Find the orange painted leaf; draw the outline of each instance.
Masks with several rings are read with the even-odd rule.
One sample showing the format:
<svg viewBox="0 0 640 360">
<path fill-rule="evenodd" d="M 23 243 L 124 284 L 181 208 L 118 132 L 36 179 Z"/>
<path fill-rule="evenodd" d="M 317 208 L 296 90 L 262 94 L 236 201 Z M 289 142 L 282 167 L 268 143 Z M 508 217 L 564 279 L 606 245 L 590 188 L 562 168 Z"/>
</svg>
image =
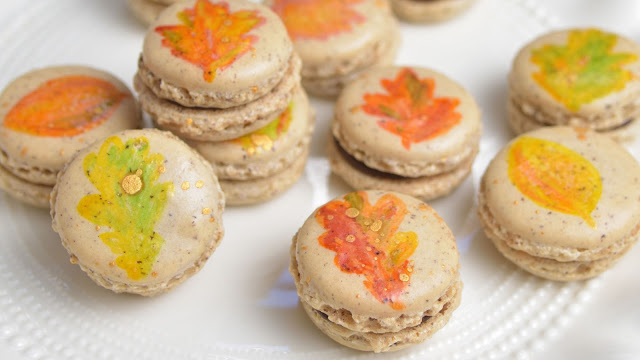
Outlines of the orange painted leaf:
<svg viewBox="0 0 640 360">
<path fill-rule="evenodd" d="M 366 18 L 352 8 L 356 4 L 361 3 L 365 0 L 274 0 L 272 8 L 282 19 L 288 31 L 291 38 L 295 40 L 302 39 L 318 39 L 325 40 L 338 34 L 352 31 L 354 25 L 364 22 Z"/>
<path fill-rule="evenodd" d="M 386 94 L 365 94 L 363 98 L 365 103 L 362 108 L 366 113 L 379 117 L 378 125 L 384 129 L 401 137 L 403 146 L 409 151 L 411 144 L 428 140 L 446 133 L 453 127 L 459 123 L 462 115 L 454 110 L 460 103 L 459 98 L 449 97 L 434 98 L 435 81 L 431 78 L 420 79 L 415 72 L 408 68 L 403 68 L 394 80 L 382 79 L 381 84 L 387 92 Z"/>
<path fill-rule="evenodd" d="M 264 23 L 265 19 L 258 15 L 257 11 L 245 10 L 231 13 L 227 2 L 212 3 L 208 0 L 198 0 L 192 8 L 187 8 L 177 14 L 181 25 L 156 26 L 155 31 L 163 36 L 162 44 L 171 49 L 172 54 L 193 64 L 202 69 L 204 81 L 211 82 L 215 79 L 217 70 L 222 71 L 250 50 L 253 44 L 258 40 L 257 36 L 247 34 L 253 29 Z"/>
<path fill-rule="evenodd" d="M 590 227 L 595 227 L 595 222 L 590 213 L 596 208 L 602 192 L 602 184 L 599 172 L 589 161 L 576 152 L 560 144 L 546 140 L 528 137 L 521 137 L 512 144 L 508 152 L 508 172 L 510 180 L 521 192 L 538 205 L 551 210 L 581 217 Z"/>
<path fill-rule="evenodd" d="M 416 232 L 396 232 L 407 213 L 405 202 L 393 194 L 383 195 L 373 206 L 369 203 L 367 192 L 354 192 L 344 196 L 344 200 L 334 200 L 320 208 L 316 214 L 316 221 L 327 230 L 318 239 L 321 246 L 336 252 L 335 263 L 343 272 L 364 275 L 364 285 L 375 298 L 397 310 L 405 308 L 401 296 L 410 280 L 412 268 L 409 259 L 419 244 Z"/>
<path fill-rule="evenodd" d="M 50 80 L 22 98 L 11 108 L 4 120 L 4 126 L 15 131 L 40 136 L 60 137 L 65 136 L 74 136 L 85 132 L 100 125 L 114 113 L 121 102 L 130 95 L 120 91 L 108 81 L 88 76 L 67 76 Z"/>
</svg>

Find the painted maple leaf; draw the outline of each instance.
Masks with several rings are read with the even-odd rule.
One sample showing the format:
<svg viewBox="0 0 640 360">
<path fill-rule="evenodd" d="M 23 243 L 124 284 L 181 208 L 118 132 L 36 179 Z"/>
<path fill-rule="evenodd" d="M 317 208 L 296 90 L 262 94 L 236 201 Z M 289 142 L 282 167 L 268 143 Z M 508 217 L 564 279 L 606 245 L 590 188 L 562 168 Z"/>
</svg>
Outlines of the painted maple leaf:
<svg viewBox="0 0 640 360">
<path fill-rule="evenodd" d="M 364 275 L 365 279 L 362 283 L 375 298 L 397 310 L 405 308 L 401 296 L 411 277 L 412 266 L 409 260 L 419 243 L 415 232 L 396 232 L 407 213 L 405 202 L 393 194 L 384 194 L 373 206 L 369 203 L 367 192 L 354 192 L 344 196 L 344 200 L 334 200 L 318 209 L 315 216 L 317 222 L 327 230 L 318 239 L 321 246 L 336 252 L 334 262 L 343 272 Z"/>
<path fill-rule="evenodd" d="M 227 2 L 212 3 L 208 0 L 198 0 L 192 8 L 187 8 L 178 13 L 177 17 L 181 23 L 180 25 L 168 25 L 155 27 L 155 31 L 163 36 L 162 44 L 171 49 L 172 54 L 197 66 L 203 70 L 203 77 L 205 81 L 210 82 L 214 80 L 218 70 L 222 71 L 232 64 L 239 58 L 252 49 L 252 45 L 258 40 L 258 36 L 247 34 L 252 30 L 265 22 L 264 18 L 258 15 L 258 11 L 250 10 L 243 10 L 231 13 Z"/>
<path fill-rule="evenodd" d="M 108 119 L 116 110 L 120 103 L 131 95 L 117 89 L 113 84 L 102 79 L 88 76 L 79 75 L 61 77 L 47 81 L 36 89 L 23 97 L 10 109 L 4 120 L 3 126 L 16 131 L 33 135 L 54 137 L 78 135 L 98 126 Z"/>
<path fill-rule="evenodd" d="M 365 0 L 274 0 L 271 8 L 280 16 L 286 27 L 291 38 L 295 40 L 302 39 L 318 39 L 325 40 L 338 34 L 352 31 L 354 25 L 364 22 L 366 18 L 353 9 L 353 5 L 361 3 Z"/>
<path fill-rule="evenodd" d="M 637 55 L 629 53 L 612 53 L 612 49 L 616 45 L 618 38 L 615 34 L 606 33 L 596 29 L 570 31 L 567 45 L 546 45 L 532 51 L 531 61 L 540 67 L 540 71 L 532 75 L 535 81 L 570 110 L 575 111 L 579 110 L 581 106 L 616 91 L 622 90 L 628 81 L 634 80 L 634 75 L 621 67 L 626 64 L 637 61 Z"/>
<path fill-rule="evenodd" d="M 409 151 L 411 143 L 422 142 L 446 133 L 453 127 L 459 123 L 462 115 L 454 110 L 460 103 L 459 98 L 449 97 L 442 97 L 434 98 L 435 80 L 431 78 L 420 79 L 415 72 L 408 68 L 402 68 L 394 80 L 382 79 L 381 84 L 387 92 L 386 94 L 365 94 L 363 98 L 365 104 L 361 107 L 366 113 L 380 118 L 378 125 L 384 129 L 401 137 L 403 146 Z"/>
<path fill-rule="evenodd" d="M 107 226 L 112 230 L 99 234 L 100 238 L 117 257 L 115 262 L 117 266 L 126 271 L 129 278 L 139 280 L 151 274 L 152 266 L 164 243 L 164 238 L 153 229 L 163 213 L 169 197 L 173 195 L 174 186 L 172 182 L 156 183 L 159 176 L 164 170 L 163 165 L 164 157 L 160 154 L 149 154 L 149 141 L 144 137 L 129 139 L 124 145 L 121 139 L 113 135 L 105 141 L 98 152 L 86 155 L 83 161 L 83 168 L 87 177 L 100 193 L 84 196 L 76 206 L 79 214 L 97 226 Z"/>
<path fill-rule="evenodd" d="M 251 156 L 266 151 L 270 151 L 273 149 L 274 143 L 282 134 L 287 132 L 292 119 L 292 111 L 293 103 L 292 101 L 284 111 L 266 126 L 253 132 L 236 139 L 230 140 L 235 143 L 240 144 L 250 157 Z"/>
</svg>

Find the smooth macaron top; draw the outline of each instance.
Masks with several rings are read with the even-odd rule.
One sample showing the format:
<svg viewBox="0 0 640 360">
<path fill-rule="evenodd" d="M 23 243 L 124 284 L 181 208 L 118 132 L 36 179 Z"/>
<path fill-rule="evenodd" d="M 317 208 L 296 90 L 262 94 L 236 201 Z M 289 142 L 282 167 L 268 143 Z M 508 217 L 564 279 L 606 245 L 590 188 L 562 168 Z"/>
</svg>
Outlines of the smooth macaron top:
<svg viewBox="0 0 640 360">
<path fill-rule="evenodd" d="M 509 81 L 511 89 L 522 101 L 528 105 L 542 109 L 546 114 L 573 114 L 581 118 L 602 122 L 608 119 L 594 120 L 595 115 L 620 110 L 623 106 L 633 102 L 640 94 L 640 45 L 622 36 L 593 28 L 579 28 L 553 32 L 540 36 L 523 47 L 514 59 Z M 617 124 L 628 119 L 618 119 Z"/>
<path fill-rule="evenodd" d="M 292 45 L 285 28 L 278 16 L 265 6 L 245 0 L 187 0 L 173 5 L 164 10 L 150 27 L 145 37 L 143 47 L 143 61 L 153 74 L 174 86 L 194 91 L 229 93 L 246 90 L 259 85 L 265 80 L 281 74 L 287 66 L 292 52 Z"/>
<path fill-rule="evenodd" d="M 310 112 L 308 98 L 302 89 L 298 88 L 294 93 L 292 100 L 284 111 L 276 116 L 264 127 L 238 138 L 219 142 L 193 141 L 188 142 L 209 161 L 215 164 L 247 165 L 253 163 L 264 163 L 279 157 L 285 152 L 292 150 L 309 131 L 310 123 Z"/>
<path fill-rule="evenodd" d="M 474 99 L 462 86 L 445 76 L 433 70 L 414 67 L 379 67 L 368 70 L 346 86 L 336 103 L 333 134 L 348 152 L 357 157 L 359 152 L 373 158 L 391 158 L 398 162 L 417 163 L 435 163 L 452 156 L 457 155 L 477 142 L 481 129 L 480 112 Z"/>
<path fill-rule="evenodd" d="M 5 167 L 19 177 L 37 176 L 37 179 L 26 179 L 40 183 L 54 185 L 56 174 L 77 150 L 111 133 L 140 126 L 140 111 L 135 100 L 127 86 L 115 77 L 103 71 L 83 66 L 59 66 L 35 70 L 24 74 L 12 81 L 0 95 L 0 148 L 6 161 Z M 27 173 L 19 170 L 30 170 L 36 168 L 38 174 Z"/>
<path fill-rule="evenodd" d="M 97 142 L 79 152 L 61 173 L 52 197 L 53 228 L 59 233 L 66 248 L 78 263 L 114 283 L 129 284 L 144 286 L 166 282 L 179 275 L 209 252 L 213 242 L 222 236 L 222 213 L 225 201 L 217 180 L 209 164 L 183 142 L 169 133 L 157 130 L 146 129 L 124 131 Z"/>
<path fill-rule="evenodd" d="M 485 203 L 495 222 L 511 234 L 543 246 L 588 249 L 604 248 L 629 236 L 640 221 L 640 165 L 623 147 L 604 135 L 578 128 L 564 127 L 549 127 L 526 133 L 513 140 L 500 151 L 489 165 L 483 178 L 483 193 Z"/>
<path fill-rule="evenodd" d="M 337 198 L 318 208 L 307 220 L 297 234 L 296 258 L 300 280 L 305 288 L 305 293 L 335 309 L 346 309 L 354 315 L 378 318 L 398 317 L 404 314 L 416 315 L 430 308 L 453 284 L 458 275 L 459 257 L 454 237 L 445 223 L 431 207 L 412 197 L 399 193 L 371 190 L 350 193 Z"/>
<path fill-rule="evenodd" d="M 314 0 L 271 0 L 267 3 L 282 19 L 294 44 L 295 49 L 303 61 L 304 66 L 303 75 L 324 76 L 330 76 L 336 73 L 346 73 L 356 69 L 347 69 L 341 72 L 339 64 L 341 60 L 352 61 L 383 40 L 391 40 L 395 33 L 391 29 L 393 19 L 387 2 L 378 0 L 360 0 L 338 1 Z M 370 62 L 374 59 L 360 59 L 364 62 Z"/>
</svg>

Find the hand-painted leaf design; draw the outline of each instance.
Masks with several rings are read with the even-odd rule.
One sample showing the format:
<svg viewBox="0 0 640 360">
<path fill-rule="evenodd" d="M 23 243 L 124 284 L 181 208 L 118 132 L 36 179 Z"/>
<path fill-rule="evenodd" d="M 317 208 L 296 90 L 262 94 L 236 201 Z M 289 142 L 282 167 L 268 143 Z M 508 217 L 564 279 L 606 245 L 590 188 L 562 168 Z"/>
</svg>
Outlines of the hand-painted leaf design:
<svg viewBox="0 0 640 360">
<path fill-rule="evenodd" d="M 208 0 L 198 0 L 193 8 L 187 8 L 178 13 L 177 17 L 182 24 L 178 25 L 156 26 L 155 31 L 163 36 L 162 44 L 170 49 L 173 55 L 189 62 L 203 69 L 203 77 L 205 81 L 212 82 L 215 78 L 217 71 L 225 69 L 254 47 L 251 46 L 258 40 L 257 36 L 247 34 L 252 30 L 265 22 L 264 18 L 258 15 L 258 11 L 244 10 L 231 13 L 227 2 L 212 3 Z"/>
<path fill-rule="evenodd" d="M 266 126 L 253 132 L 236 139 L 230 140 L 235 143 L 240 144 L 249 156 L 272 150 L 274 145 L 274 142 L 279 139 L 281 135 L 287 132 L 292 119 L 292 112 L 293 102 L 291 102 L 283 112 Z"/>
<path fill-rule="evenodd" d="M 509 178 L 518 190 L 538 205 L 547 209 L 581 217 L 590 227 L 595 227 L 596 224 L 590 213 L 595 209 L 602 193 L 602 184 L 599 172 L 589 161 L 576 152 L 560 144 L 551 141 L 524 136 L 517 139 L 509 148 L 507 157 Z"/>
<path fill-rule="evenodd" d="M 397 310 L 405 308 L 401 296 L 411 277 L 412 267 L 409 259 L 419 244 L 416 232 L 396 232 L 407 213 L 406 204 L 394 194 L 385 194 L 372 206 L 369 202 L 367 192 L 354 192 L 344 196 L 344 200 L 334 200 L 319 208 L 315 216 L 317 222 L 327 230 L 318 239 L 321 246 L 336 252 L 334 262 L 342 272 L 365 275 L 364 285 L 375 298 Z"/>
<path fill-rule="evenodd" d="M 411 143 L 416 143 L 428 140 L 447 133 L 453 127 L 459 123 L 462 117 L 455 109 L 461 101 L 457 98 L 451 97 L 434 98 L 435 80 L 431 78 L 420 79 L 414 71 L 409 68 L 403 68 L 398 74 L 394 80 L 382 79 L 381 84 L 388 94 L 365 94 L 363 99 L 365 103 L 362 108 L 366 113 L 379 117 L 378 125 L 384 129 L 401 137 L 403 146 L 409 151 Z"/>
<path fill-rule="evenodd" d="M 83 168 L 87 177 L 100 193 L 85 195 L 77 205 L 77 212 L 95 225 L 109 227 L 111 231 L 100 234 L 100 238 L 117 256 L 116 265 L 126 271 L 129 278 L 136 280 L 141 280 L 150 274 L 154 262 L 164 243 L 164 238 L 153 229 L 161 216 L 168 200 L 173 194 L 174 186 L 172 182 L 156 183 L 157 179 L 164 170 L 163 165 L 164 157 L 160 154 L 149 154 L 149 141 L 144 137 L 129 139 L 124 145 L 121 139 L 115 136 L 107 139 L 102 145 L 99 152 L 86 155 L 83 161 Z"/>
<path fill-rule="evenodd" d="M 532 75 L 535 81 L 555 98 L 566 106 L 569 110 L 576 111 L 583 105 L 614 92 L 622 90 L 628 82 L 635 78 L 632 72 L 622 68 L 623 65 L 637 61 L 638 55 L 630 53 L 611 53 L 618 40 L 615 34 L 606 33 L 596 29 L 587 29 L 570 31 L 567 45 L 546 45 L 532 51 L 531 61 L 540 67 L 540 71 Z"/>
<path fill-rule="evenodd" d="M 354 25 L 364 22 L 366 18 L 355 10 L 353 9 L 353 5 L 363 2 L 365 0 L 274 0 L 272 7 L 273 11 L 280 16 L 284 23 L 291 38 L 295 40 L 306 39 L 316 39 L 325 40 L 333 36 L 353 30 Z"/>
<path fill-rule="evenodd" d="M 38 136 L 60 137 L 65 136 L 73 136 L 83 133 L 100 125 L 114 113 L 121 102 L 132 95 L 121 91 L 108 81 L 94 77 L 79 75 L 75 76 L 66 76 L 53 79 L 46 82 L 36 89 L 23 97 L 10 109 L 4 120 L 4 127 L 20 132 Z"/>
</svg>

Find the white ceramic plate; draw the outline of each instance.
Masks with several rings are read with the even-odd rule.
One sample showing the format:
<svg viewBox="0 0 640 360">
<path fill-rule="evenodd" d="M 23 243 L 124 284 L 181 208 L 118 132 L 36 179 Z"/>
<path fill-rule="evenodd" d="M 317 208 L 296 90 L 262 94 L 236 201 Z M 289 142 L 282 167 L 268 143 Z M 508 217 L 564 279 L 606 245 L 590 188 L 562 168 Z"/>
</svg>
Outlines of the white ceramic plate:
<svg viewBox="0 0 640 360">
<path fill-rule="evenodd" d="M 44 359 L 254 359 L 291 359 L 374 358 L 372 354 L 354 352 L 331 341 L 312 325 L 298 304 L 295 288 L 288 272 L 290 238 L 314 208 L 350 189 L 330 173 L 324 152 L 333 103 L 313 99 L 319 114 L 306 174 L 290 191 L 263 205 L 227 209 L 224 215 L 225 239 L 200 273 L 168 294 L 152 298 L 114 294 L 95 285 L 77 266 L 71 265 L 57 235 L 51 230 L 49 212 L 25 206 L 0 193 L 0 346 L 23 358 Z M 505 120 L 506 76 L 513 54 L 529 39 L 559 24 L 533 1 L 480 0 L 468 13 L 447 23 L 430 26 L 402 25 L 403 42 L 397 63 L 426 66 L 440 70 L 464 85 L 477 99 L 483 111 L 485 131 L 472 174 L 452 195 L 431 203 L 455 232 L 461 254 L 464 287 L 462 303 L 447 326 L 425 343 L 397 353 L 374 356 L 378 359 L 448 358 L 467 359 L 524 357 L 541 348 L 566 322 L 580 312 L 581 305 L 597 287 L 599 280 L 562 284 L 544 281 L 525 274 L 503 259 L 481 233 L 475 213 L 475 196 L 478 180 L 490 159 L 510 137 Z M 87 64 L 110 71 L 131 84 L 145 29 L 128 14 L 124 1 L 61 0 L 55 1 L 3 2 L 0 6 L 2 56 L 0 60 L 0 86 L 4 87 L 11 79 L 31 69 L 56 64 Z"/>
</svg>

